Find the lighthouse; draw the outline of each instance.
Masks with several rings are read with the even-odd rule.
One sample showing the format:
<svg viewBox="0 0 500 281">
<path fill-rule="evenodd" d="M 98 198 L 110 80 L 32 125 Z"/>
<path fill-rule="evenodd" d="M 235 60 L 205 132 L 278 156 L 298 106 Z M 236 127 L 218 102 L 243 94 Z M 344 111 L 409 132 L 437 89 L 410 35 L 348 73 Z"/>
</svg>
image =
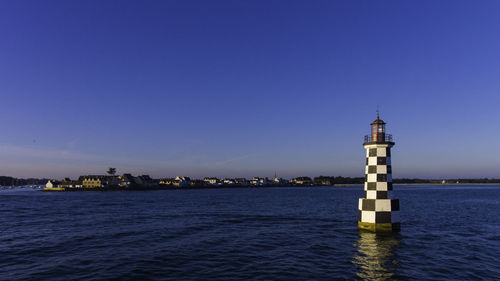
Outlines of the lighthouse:
<svg viewBox="0 0 500 281">
<path fill-rule="evenodd" d="M 380 119 L 377 110 L 377 119 L 371 123 L 371 134 L 365 136 L 363 145 L 366 150 L 366 161 L 364 191 L 364 198 L 359 198 L 359 209 L 358 228 L 375 232 L 391 232 L 400 230 L 399 211 L 399 200 L 391 198 L 392 186 L 391 148 L 394 146 L 392 135 L 386 134 L 385 127 L 386 123 Z"/>
</svg>

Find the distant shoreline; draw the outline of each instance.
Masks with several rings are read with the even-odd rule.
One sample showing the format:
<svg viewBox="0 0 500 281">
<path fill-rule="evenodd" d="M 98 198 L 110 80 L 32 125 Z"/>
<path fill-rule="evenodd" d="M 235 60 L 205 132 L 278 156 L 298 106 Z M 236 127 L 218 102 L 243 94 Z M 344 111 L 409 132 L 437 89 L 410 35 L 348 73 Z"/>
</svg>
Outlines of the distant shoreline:
<svg viewBox="0 0 500 281">
<path fill-rule="evenodd" d="M 499 183 L 444 183 L 446 184 L 438 183 L 393 183 L 393 186 L 400 186 L 419 185 L 427 185 L 442 186 L 446 186 L 465 185 L 500 185 L 500 181 Z M 358 183 L 360 184 L 336 184 L 333 186 L 359 186 L 364 184 L 362 183 Z"/>
<path fill-rule="evenodd" d="M 269 188 L 289 187 L 294 188 L 301 188 L 306 187 L 315 188 L 328 187 L 333 188 L 338 187 L 342 187 L 363 186 L 363 184 L 337 184 L 333 185 L 280 185 L 258 186 L 233 186 L 229 185 L 211 186 L 197 186 L 181 187 L 163 186 L 159 185 L 155 186 L 126 188 L 121 187 L 93 188 L 46 188 L 39 190 L 45 192 L 100 192 L 123 191 L 139 191 L 162 190 L 188 190 L 211 189 L 227 189 L 250 188 L 256 189 Z M 397 183 L 392 186 L 449 186 L 472 185 L 500 185 L 500 183 L 448 183 L 444 184 L 438 183 Z"/>
</svg>

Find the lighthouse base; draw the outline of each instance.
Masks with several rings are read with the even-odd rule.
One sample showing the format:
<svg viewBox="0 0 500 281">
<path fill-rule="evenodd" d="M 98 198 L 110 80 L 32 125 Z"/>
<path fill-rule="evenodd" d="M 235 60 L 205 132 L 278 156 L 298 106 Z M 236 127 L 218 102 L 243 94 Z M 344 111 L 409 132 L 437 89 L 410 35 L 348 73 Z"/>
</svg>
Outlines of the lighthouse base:
<svg viewBox="0 0 500 281">
<path fill-rule="evenodd" d="M 369 231 L 374 232 L 399 232 L 400 230 L 400 223 L 374 223 L 362 222 L 358 221 L 358 228 L 360 229 Z"/>
</svg>

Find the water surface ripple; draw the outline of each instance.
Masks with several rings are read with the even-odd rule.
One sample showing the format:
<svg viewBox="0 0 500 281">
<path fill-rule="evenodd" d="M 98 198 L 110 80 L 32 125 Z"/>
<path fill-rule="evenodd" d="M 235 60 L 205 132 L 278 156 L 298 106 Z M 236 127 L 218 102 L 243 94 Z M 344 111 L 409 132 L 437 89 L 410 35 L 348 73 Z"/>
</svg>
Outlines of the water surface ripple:
<svg viewBox="0 0 500 281">
<path fill-rule="evenodd" d="M 357 231 L 357 199 L 362 196 L 362 187 L 308 188 L 260 188 L 118 192 L 50 193 L 22 190 L 0 190 L 0 280 L 273 280 L 491 280 L 500 277 L 500 186 L 437 186 L 433 187 L 395 187 L 395 195 L 401 200 L 402 233 L 395 235 L 378 235 Z"/>
</svg>

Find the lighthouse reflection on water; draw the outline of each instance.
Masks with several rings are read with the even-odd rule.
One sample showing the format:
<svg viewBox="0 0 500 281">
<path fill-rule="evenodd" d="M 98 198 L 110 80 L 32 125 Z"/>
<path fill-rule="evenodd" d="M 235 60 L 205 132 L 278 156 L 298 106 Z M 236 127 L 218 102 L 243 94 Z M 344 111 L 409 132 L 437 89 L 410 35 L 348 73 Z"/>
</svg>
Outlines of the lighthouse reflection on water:
<svg viewBox="0 0 500 281">
<path fill-rule="evenodd" d="M 395 278 L 394 273 L 395 269 L 399 266 L 398 261 L 394 253 L 395 248 L 399 246 L 399 240 L 397 234 L 388 233 L 383 234 L 359 230 L 359 238 L 356 245 L 357 251 L 353 258 L 353 262 L 357 267 L 356 274 L 360 279 L 367 280 L 386 280 Z"/>
</svg>

